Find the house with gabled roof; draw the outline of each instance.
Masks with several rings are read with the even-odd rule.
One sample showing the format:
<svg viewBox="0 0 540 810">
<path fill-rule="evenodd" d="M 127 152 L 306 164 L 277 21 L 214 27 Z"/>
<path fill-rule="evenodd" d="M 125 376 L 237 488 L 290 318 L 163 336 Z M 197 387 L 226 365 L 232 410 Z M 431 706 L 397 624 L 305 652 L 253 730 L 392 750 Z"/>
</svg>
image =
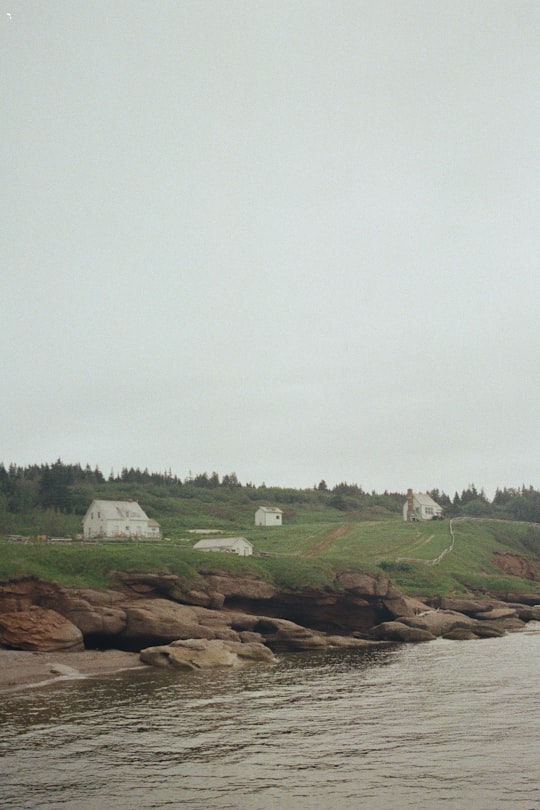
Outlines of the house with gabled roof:
<svg viewBox="0 0 540 810">
<path fill-rule="evenodd" d="M 442 507 L 438 504 L 426 493 L 414 493 L 412 489 L 408 489 L 407 494 L 407 499 L 403 507 L 403 521 L 410 521 L 437 520 L 442 519 L 443 513 Z"/>
<path fill-rule="evenodd" d="M 268 507 L 260 506 L 255 513 L 255 526 L 281 526 L 283 513 L 282 510 L 276 507 Z"/>
<path fill-rule="evenodd" d="M 108 540 L 115 539 L 160 540 L 162 535 L 159 524 L 154 520 L 149 518 L 139 504 L 134 500 L 124 501 L 93 500 L 83 520 L 83 539 L 101 539 Z"/>
<path fill-rule="evenodd" d="M 193 546 L 195 550 L 207 552 L 216 552 L 236 554 L 240 556 L 251 556 L 253 553 L 253 545 L 245 537 L 238 537 L 218 538 L 214 537 L 209 539 L 202 539 Z"/>
</svg>

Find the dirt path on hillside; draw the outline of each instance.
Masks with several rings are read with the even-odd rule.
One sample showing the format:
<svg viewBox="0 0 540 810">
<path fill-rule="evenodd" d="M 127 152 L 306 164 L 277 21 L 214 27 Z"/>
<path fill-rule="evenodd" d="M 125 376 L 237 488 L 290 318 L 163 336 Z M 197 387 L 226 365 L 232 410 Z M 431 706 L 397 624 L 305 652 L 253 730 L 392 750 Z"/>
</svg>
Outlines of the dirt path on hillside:
<svg viewBox="0 0 540 810">
<path fill-rule="evenodd" d="M 301 558 L 310 558 L 318 555 L 328 549 L 336 539 L 343 537 L 350 529 L 349 525 L 344 524 L 335 529 L 327 535 L 317 544 L 307 551 L 300 555 Z"/>
</svg>

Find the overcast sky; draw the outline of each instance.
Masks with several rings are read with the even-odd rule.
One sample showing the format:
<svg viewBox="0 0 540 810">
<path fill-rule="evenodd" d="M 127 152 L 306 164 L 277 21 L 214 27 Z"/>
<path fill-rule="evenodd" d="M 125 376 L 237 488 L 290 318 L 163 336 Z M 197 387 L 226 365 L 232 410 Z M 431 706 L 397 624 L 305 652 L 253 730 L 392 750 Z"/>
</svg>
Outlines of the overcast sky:
<svg viewBox="0 0 540 810">
<path fill-rule="evenodd" d="M 451 494 L 473 482 L 491 496 L 496 486 L 540 485 L 540 164 L 540 6 L 536 0 L 215 0 L 0 0 L 1 313 L 0 460 L 19 464 L 63 462 L 98 465 L 105 474 L 132 466 L 178 474 L 236 471 L 241 481 L 300 487 L 354 481 L 369 491 L 442 488 Z"/>
</svg>

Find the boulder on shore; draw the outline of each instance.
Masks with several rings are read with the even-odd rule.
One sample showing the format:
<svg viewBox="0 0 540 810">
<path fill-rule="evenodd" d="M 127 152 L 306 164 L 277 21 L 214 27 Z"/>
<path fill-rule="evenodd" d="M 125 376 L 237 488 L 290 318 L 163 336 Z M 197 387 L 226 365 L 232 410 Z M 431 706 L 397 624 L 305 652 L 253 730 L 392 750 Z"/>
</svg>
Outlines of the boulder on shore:
<svg viewBox="0 0 540 810">
<path fill-rule="evenodd" d="M 186 670 L 196 670 L 223 667 L 235 668 L 250 663 L 275 663 L 277 660 L 269 649 L 265 645 L 254 642 L 244 643 L 224 640 L 185 639 L 175 641 L 168 645 L 157 646 L 144 649 L 140 652 L 140 659 L 145 663 L 156 667 Z"/>
<path fill-rule="evenodd" d="M 14 649 L 30 651 L 80 651 L 84 649 L 83 636 L 80 630 L 73 624 L 55 611 L 33 605 L 24 610 L 0 614 L 0 644 Z"/>
</svg>

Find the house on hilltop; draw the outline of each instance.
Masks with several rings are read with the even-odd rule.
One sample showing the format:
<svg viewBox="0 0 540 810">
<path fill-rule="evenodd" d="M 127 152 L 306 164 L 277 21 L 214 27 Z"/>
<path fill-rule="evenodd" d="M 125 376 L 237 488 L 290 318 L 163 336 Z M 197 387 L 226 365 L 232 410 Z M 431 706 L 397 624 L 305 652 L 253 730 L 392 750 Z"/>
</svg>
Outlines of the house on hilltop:
<svg viewBox="0 0 540 810">
<path fill-rule="evenodd" d="M 442 519 L 443 508 L 434 501 L 427 493 L 414 493 L 412 489 L 408 489 L 407 494 L 407 499 L 403 507 L 403 521 L 409 521 L 436 520 Z"/>
<path fill-rule="evenodd" d="M 83 519 L 83 533 L 84 539 L 126 539 L 149 540 L 161 540 L 160 525 L 154 520 L 150 519 L 136 501 L 121 501 L 93 500 Z"/>
<path fill-rule="evenodd" d="M 282 517 L 283 513 L 282 510 L 276 507 L 259 507 L 255 514 L 255 526 L 282 526 Z"/>
<path fill-rule="evenodd" d="M 207 552 L 219 552 L 236 554 L 240 556 L 249 556 L 253 554 L 253 545 L 245 537 L 231 537 L 227 538 L 217 538 L 203 539 L 197 542 L 193 547 L 195 550 Z"/>
</svg>

